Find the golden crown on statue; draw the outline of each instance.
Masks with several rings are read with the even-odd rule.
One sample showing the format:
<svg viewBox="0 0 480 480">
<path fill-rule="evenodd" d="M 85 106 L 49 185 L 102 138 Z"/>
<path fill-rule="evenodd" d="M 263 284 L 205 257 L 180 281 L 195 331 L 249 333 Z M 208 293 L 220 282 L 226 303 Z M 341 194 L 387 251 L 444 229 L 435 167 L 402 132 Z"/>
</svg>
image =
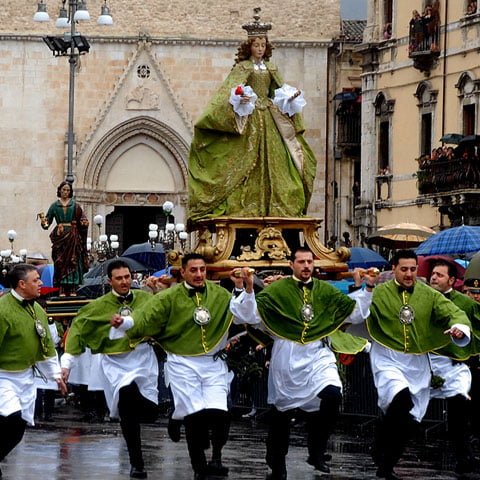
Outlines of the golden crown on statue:
<svg viewBox="0 0 480 480">
<path fill-rule="evenodd" d="M 247 31 L 247 36 L 252 38 L 267 36 L 267 32 L 272 28 L 272 23 L 266 23 L 260 22 L 260 16 L 261 8 L 257 7 L 253 9 L 254 13 L 253 17 L 254 21 L 250 23 L 243 24 L 241 27 Z"/>
</svg>

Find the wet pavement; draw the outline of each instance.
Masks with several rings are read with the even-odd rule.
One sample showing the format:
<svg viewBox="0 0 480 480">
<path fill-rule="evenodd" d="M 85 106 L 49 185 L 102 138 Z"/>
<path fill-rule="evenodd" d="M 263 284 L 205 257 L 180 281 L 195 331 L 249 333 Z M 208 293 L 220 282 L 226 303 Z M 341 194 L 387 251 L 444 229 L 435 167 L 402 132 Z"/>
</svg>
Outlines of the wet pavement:
<svg viewBox="0 0 480 480">
<path fill-rule="evenodd" d="M 83 423 L 78 421 L 80 414 L 70 406 L 61 406 L 56 409 L 55 422 L 38 422 L 34 428 L 28 428 L 23 440 L 1 465 L 4 480 L 36 480 L 40 478 L 51 480 L 108 480 L 129 478 L 129 463 L 125 445 L 118 423 Z M 342 479 L 376 479 L 374 466 L 369 455 L 369 446 L 373 428 L 372 418 L 343 416 L 329 446 L 332 457 L 330 474 L 317 473 L 306 462 L 306 451 L 303 427 L 299 425 L 293 426 L 291 444 L 287 466 L 289 480 Z M 440 425 L 428 425 L 420 430 L 415 440 L 416 447 L 410 447 L 395 470 L 402 479 L 431 480 L 448 480 L 458 478 L 453 472 L 454 461 Z M 243 419 L 238 414 L 232 423 L 229 442 L 224 449 L 224 464 L 230 468 L 229 478 L 237 480 L 263 479 L 268 471 L 264 463 L 266 430 L 263 422 Z M 174 480 L 189 480 L 193 478 L 184 437 L 177 443 L 170 442 L 166 431 L 167 419 L 162 417 L 156 424 L 143 426 L 142 434 L 146 467 L 149 479 Z M 480 479 L 479 475 L 471 475 L 467 478 Z"/>
</svg>

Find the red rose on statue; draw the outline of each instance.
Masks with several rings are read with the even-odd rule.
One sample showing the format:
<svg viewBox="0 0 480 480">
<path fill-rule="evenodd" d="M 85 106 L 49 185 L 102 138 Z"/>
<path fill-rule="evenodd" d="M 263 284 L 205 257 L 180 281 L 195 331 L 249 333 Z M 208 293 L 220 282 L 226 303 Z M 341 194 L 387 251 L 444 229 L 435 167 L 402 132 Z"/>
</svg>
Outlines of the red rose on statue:
<svg viewBox="0 0 480 480">
<path fill-rule="evenodd" d="M 244 95 L 244 91 L 242 85 L 238 85 L 235 90 L 235 95 L 239 95 L 240 96 Z"/>
</svg>

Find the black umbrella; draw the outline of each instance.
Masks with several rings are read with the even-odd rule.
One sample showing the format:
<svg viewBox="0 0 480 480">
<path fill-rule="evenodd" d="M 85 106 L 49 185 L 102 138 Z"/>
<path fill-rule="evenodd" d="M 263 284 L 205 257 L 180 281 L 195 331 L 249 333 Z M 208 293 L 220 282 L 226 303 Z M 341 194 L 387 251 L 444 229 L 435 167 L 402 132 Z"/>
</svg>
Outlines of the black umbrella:
<svg viewBox="0 0 480 480">
<path fill-rule="evenodd" d="M 107 277 L 107 273 L 108 265 L 112 262 L 117 260 L 121 260 L 127 263 L 132 271 L 133 272 L 145 272 L 150 270 L 147 266 L 138 261 L 127 257 L 121 256 L 112 258 L 100 263 L 98 263 L 92 267 L 90 269 L 84 276 L 85 279 L 93 279 L 97 277 Z"/>
<path fill-rule="evenodd" d="M 460 140 L 459 145 L 463 146 L 464 145 L 479 145 L 480 143 L 480 135 L 467 135 Z"/>
<path fill-rule="evenodd" d="M 458 145 L 464 137 L 464 135 L 456 133 L 448 133 L 443 135 L 440 139 L 441 142 L 449 144 L 456 144 Z"/>
<path fill-rule="evenodd" d="M 150 242 L 144 242 L 144 243 L 132 245 L 125 250 L 121 256 L 131 258 L 140 262 L 148 267 L 153 271 L 157 271 L 166 267 L 166 263 L 165 252 L 163 246 L 160 242 L 156 243 L 153 248 Z"/>
</svg>

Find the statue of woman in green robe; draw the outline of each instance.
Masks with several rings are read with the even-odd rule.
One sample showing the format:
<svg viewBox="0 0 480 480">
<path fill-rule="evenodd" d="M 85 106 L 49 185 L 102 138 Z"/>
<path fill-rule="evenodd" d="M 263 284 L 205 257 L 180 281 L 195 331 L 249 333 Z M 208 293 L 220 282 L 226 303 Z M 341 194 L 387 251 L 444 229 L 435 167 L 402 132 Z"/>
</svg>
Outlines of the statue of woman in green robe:
<svg viewBox="0 0 480 480">
<path fill-rule="evenodd" d="M 61 296 L 76 295 L 76 290 L 83 280 L 83 275 L 88 269 L 89 262 L 86 242 L 89 223 L 80 206 L 73 198 L 73 189 L 69 182 L 64 181 L 57 187 L 57 194 L 58 200 L 51 204 L 46 215 L 39 214 L 42 228 L 46 231 L 55 219 L 56 225 L 49 236 L 52 242 L 52 258 L 54 265 L 54 286 L 59 287 Z"/>
<path fill-rule="evenodd" d="M 232 70 L 195 125 L 194 137 L 191 145 L 189 161 L 189 199 L 188 218 L 191 225 L 201 219 L 222 216 L 253 217 L 300 217 L 305 215 L 311 197 L 316 167 L 316 161 L 313 153 L 303 136 L 304 128 L 300 113 L 293 113 L 292 108 L 296 103 L 305 104 L 300 92 L 295 89 L 288 91 L 281 78 L 275 65 L 269 62 L 273 48 L 266 35 L 266 31 L 271 28 L 270 24 L 260 23 L 258 15 L 255 22 L 243 26 L 248 32 L 248 40 L 240 45 Z M 282 102 L 287 109 L 283 108 L 280 96 L 288 98 Z"/>
</svg>

